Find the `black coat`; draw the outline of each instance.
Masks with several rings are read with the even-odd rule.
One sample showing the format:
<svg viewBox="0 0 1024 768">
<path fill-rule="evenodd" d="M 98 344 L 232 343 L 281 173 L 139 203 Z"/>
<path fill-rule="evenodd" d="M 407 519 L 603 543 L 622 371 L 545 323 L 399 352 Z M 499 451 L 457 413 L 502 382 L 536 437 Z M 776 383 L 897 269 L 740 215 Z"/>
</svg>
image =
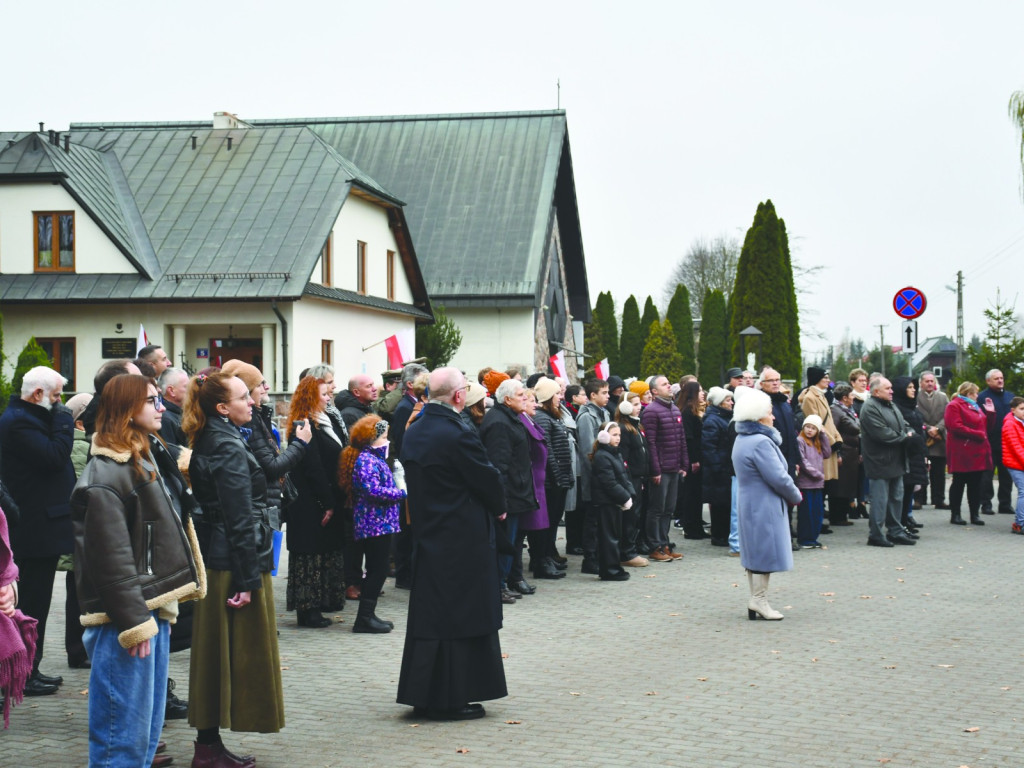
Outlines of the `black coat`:
<svg viewBox="0 0 1024 768">
<path fill-rule="evenodd" d="M 389 433 L 390 449 L 390 456 L 400 456 L 404 437 L 408 421 L 411 416 L 416 401 L 411 395 L 403 394 L 391 417 Z"/>
<path fill-rule="evenodd" d="M 689 461 L 691 465 L 695 463 L 702 464 L 702 418 L 688 410 L 682 412 L 683 427 L 686 440 Z M 687 467 L 687 473 L 690 474 L 690 467 Z"/>
<path fill-rule="evenodd" d="M 166 410 L 163 414 L 159 434 L 166 443 L 184 446 L 188 446 L 188 441 L 187 437 L 181 428 L 181 424 L 183 415 L 181 407 L 169 401 L 164 400 L 164 406 Z M 93 398 L 97 400 L 100 398 Z"/>
<path fill-rule="evenodd" d="M 279 451 L 270 426 L 270 407 L 258 407 L 253 408 L 253 418 L 247 426 L 251 431 L 249 439 L 250 447 L 266 476 L 268 487 L 268 505 L 280 507 L 282 499 L 282 484 L 284 476 L 302 461 L 306 451 L 306 445 L 300 440 L 293 437 L 284 452 Z"/>
<path fill-rule="evenodd" d="M 838 469 L 838 477 L 831 492 L 836 498 L 852 499 L 858 496 L 860 481 L 860 423 L 855 411 L 852 415 L 837 400 L 831 407 L 833 421 L 842 439 L 839 449 L 839 457 L 843 460 Z"/>
<path fill-rule="evenodd" d="M 592 460 L 591 485 L 591 502 L 595 505 L 609 505 L 620 506 L 626 503 L 635 493 L 628 472 L 617 447 L 606 445 L 598 445 Z"/>
<path fill-rule="evenodd" d="M 363 403 L 348 390 L 343 390 L 335 396 L 335 406 L 340 413 L 346 425 L 350 429 L 360 418 L 373 413 L 372 406 Z"/>
<path fill-rule="evenodd" d="M 504 482 L 505 506 L 509 514 L 518 514 L 535 509 L 539 506 L 533 481 L 529 442 L 526 429 L 515 412 L 503 404 L 496 404 L 485 416 L 480 429 L 480 437 L 485 447 L 490 461 L 500 472 Z"/>
<path fill-rule="evenodd" d="M 273 567 L 271 530 L 264 516 L 267 508 L 267 489 L 266 476 L 237 427 L 217 417 L 207 419 L 205 427 L 196 437 L 189 465 L 189 474 L 195 498 L 201 510 L 197 509 L 194 518 L 203 558 L 207 567 L 213 570 L 231 571 L 233 591 L 252 591 L 261 588 L 261 573 L 270 571 Z"/>
<path fill-rule="evenodd" d="M 20 510 L 20 520 L 10 526 L 11 551 L 19 558 L 49 557 L 72 553 L 73 545 L 70 499 L 76 480 L 71 458 L 74 424 L 70 410 L 59 403 L 49 410 L 13 395 L 9 405 L 0 419 L 0 453 L 2 457 L 2 478 Z"/>
<path fill-rule="evenodd" d="M 907 396 L 906 389 L 913 380 L 909 377 L 902 376 L 892 379 L 893 391 L 893 402 L 902 415 L 907 426 L 915 434 L 904 442 L 909 467 L 909 471 L 905 474 L 905 479 L 917 484 L 924 485 L 928 483 L 929 479 L 927 464 L 927 445 L 923 417 L 916 407 L 916 397 L 912 399 Z"/>
<path fill-rule="evenodd" d="M 547 451 L 547 458 L 545 480 L 545 487 L 568 489 L 575 485 L 575 478 L 572 468 L 572 448 L 568 430 L 560 418 L 554 418 L 544 410 L 538 409 L 534 418 L 535 424 L 544 432 Z"/>
<path fill-rule="evenodd" d="M 634 490 L 638 492 L 650 474 L 650 468 L 649 451 L 642 424 L 636 419 L 630 419 L 637 433 L 620 426 L 621 439 L 619 447 L 619 452 L 626 466 L 631 478 L 635 478 L 640 481 L 634 484 Z"/>
<path fill-rule="evenodd" d="M 772 403 L 772 411 L 775 417 L 774 427 L 780 433 L 783 442 L 780 448 L 787 462 L 788 470 L 791 477 L 795 477 L 795 470 L 800 461 L 799 449 L 796 440 L 796 428 L 793 410 L 785 394 L 780 392 L 774 394 L 768 393 Z"/>
<path fill-rule="evenodd" d="M 701 472 L 703 476 L 702 491 L 704 501 L 710 504 L 729 504 L 731 500 L 731 486 L 734 473 L 732 462 L 732 450 L 736 435 L 734 430 L 729 428 L 733 413 L 717 406 L 709 405 L 704 416 L 702 427 L 702 457 Z"/>
<path fill-rule="evenodd" d="M 286 530 L 289 553 L 308 554 L 321 554 L 339 550 L 343 543 L 344 497 L 337 485 L 337 474 L 342 446 L 325 432 L 321 426 L 311 421 L 312 436 L 301 460 L 291 472 L 290 476 L 298 492 L 298 498 L 288 510 Z M 334 514 L 325 527 L 320 524 L 327 509 L 334 509 Z"/>
<path fill-rule="evenodd" d="M 417 639 L 453 639 L 485 636 L 501 629 L 502 622 L 495 540 L 495 518 L 505 512 L 502 474 L 491 464 L 479 436 L 463 424 L 457 412 L 439 403 L 428 403 L 421 416 L 407 431 L 400 459 L 405 468 L 414 548 L 412 585 L 406 634 Z"/>
</svg>

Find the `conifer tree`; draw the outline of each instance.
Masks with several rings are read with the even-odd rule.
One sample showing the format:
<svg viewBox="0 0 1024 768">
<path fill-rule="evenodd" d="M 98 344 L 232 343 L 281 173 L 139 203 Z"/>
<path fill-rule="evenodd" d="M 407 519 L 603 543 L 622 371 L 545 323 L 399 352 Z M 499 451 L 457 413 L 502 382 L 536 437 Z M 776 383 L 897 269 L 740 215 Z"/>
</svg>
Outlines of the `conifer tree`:
<svg viewBox="0 0 1024 768">
<path fill-rule="evenodd" d="M 610 291 L 599 294 L 594 311 L 594 320 L 601 330 L 601 336 L 605 354 L 608 359 L 611 373 L 621 374 L 619 359 L 618 328 L 613 299 Z M 597 358 L 598 362 L 603 358 Z"/>
<path fill-rule="evenodd" d="M 665 321 L 652 323 L 647 343 L 644 348 L 641 363 L 641 378 L 645 378 L 655 375 L 665 375 L 672 382 L 677 382 L 684 372 L 683 360 L 678 350 L 678 343 L 670 321 L 666 317 Z"/>
<path fill-rule="evenodd" d="M 41 366 L 53 367 L 53 362 L 42 347 L 38 344 L 33 336 L 29 340 L 19 355 L 11 388 L 12 393 L 20 393 L 25 374 L 34 367 Z"/>
<path fill-rule="evenodd" d="M 726 308 L 724 294 L 720 291 L 706 291 L 703 306 L 699 351 L 699 366 L 698 371 L 699 379 L 705 389 L 723 384 L 726 367 Z"/>
<path fill-rule="evenodd" d="M 427 358 L 426 365 L 430 369 L 447 366 L 458 350 L 463 340 L 463 336 L 456 323 L 448 317 L 443 306 L 435 304 L 433 311 L 435 322 L 431 325 L 417 325 L 415 332 L 415 346 L 417 354 Z"/>
<path fill-rule="evenodd" d="M 640 362 L 643 350 L 644 338 L 641 328 L 641 321 L 638 302 L 634 296 L 630 295 L 623 306 L 619 361 L 621 376 L 639 376 Z"/>
<path fill-rule="evenodd" d="M 596 320 L 596 313 L 591 323 L 584 324 L 584 347 L 583 351 L 587 356 L 583 368 L 583 380 L 594 378 L 594 365 L 606 357 L 604 344 L 600 327 Z"/>
<path fill-rule="evenodd" d="M 640 324 L 643 337 L 643 345 L 646 345 L 650 330 L 652 324 L 660 320 L 660 316 L 657 308 L 651 296 L 647 296 Z"/>
<path fill-rule="evenodd" d="M 757 364 L 769 363 L 778 368 L 784 377 L 800 379 L 799 343 L 794 350 L 792 339 L 799 339 L 799 325 L 793 288 L 792 270 L 788 252 L 788 241 L 772 202 L 759 203 L 752 225 L 746 234 L 737 270 L 736 284 L 730 299 L 732 314 L 730 326 L 731 359 L 745 366 L 747 361 L 742 360 L 742 341 L 739 332 L 749 326 L 754 326 L 763 333 L 760 343 L 764 359 Z"/>
<path fill-rule="evenodd" d="M 685 284 L 679 283 L 676 287 L 666 312 L 665 319 L 670 322 L 677 340 L 677 347 L 681 357 L 684 373 L 692 373 L 696 367 L 694 350 L 693 321 L 689 292 Z"/>
</svg>

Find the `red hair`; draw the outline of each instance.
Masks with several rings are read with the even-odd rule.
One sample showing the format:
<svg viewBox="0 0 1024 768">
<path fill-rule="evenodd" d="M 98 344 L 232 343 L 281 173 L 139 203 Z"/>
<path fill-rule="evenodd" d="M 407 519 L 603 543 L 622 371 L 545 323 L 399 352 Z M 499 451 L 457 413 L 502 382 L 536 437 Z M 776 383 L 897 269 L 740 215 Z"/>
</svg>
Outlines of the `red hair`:
<svg viewBox="0 0 1024 768">
<path fill-rule="evenodd" d="M 382 419 L 374 414 L 368 414 L 353 424 L 349 432 L 350 438 L 350 444 L 343 449 L 339 459 L 338 482 L 340 487 L 347 492 L 351 492 L 354 468 L 359 454 L 377 439 L 376 426 Z"/>
<path fill-rule="evenodd" d="M 322 379 L 307 376 L 300 380 L 291 400 L 288 420 L 290 425 L 296 421 L 308 419 L 313 422 L 318 415 L 324 411 L 324 407 L 320 398 L 319 387 L 327 382 Z"/>
</svg>

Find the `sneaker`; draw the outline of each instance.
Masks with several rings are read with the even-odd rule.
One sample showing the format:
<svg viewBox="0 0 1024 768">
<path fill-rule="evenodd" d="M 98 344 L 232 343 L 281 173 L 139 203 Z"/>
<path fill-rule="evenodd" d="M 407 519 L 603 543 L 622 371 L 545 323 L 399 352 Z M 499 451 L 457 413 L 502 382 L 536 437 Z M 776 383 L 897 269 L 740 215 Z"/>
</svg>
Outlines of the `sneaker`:
<svg viewBox="0 0 1024 768">
<path fill-rule="evenodd" d="M 649 560 L 638 555 L 629 560 L 620 563 L 621 566 L 628 567 L 644 567 L 649 565 Z"/>
<path fill-rule="evenodd" d="M 648 556 L 650 561 L 661 562 L 667 562 L 672 560 L 672 558 L 664 554 L 660 548 L 652 551 Z"/>
<path fill-rule="evenodd" d="M 1011 527 L 1011 533 L 1016 534 L 1024 535 L 1024 528 L 1020 525 L 1014 522 Z"/>
<path fill-rule="evenodd" d="M 812 543 L 802 543 L 799 545 L 801 550 L 805 550 L 814 549 L 815 547 L 815 543 L 811 542 Z"/>
</svg>

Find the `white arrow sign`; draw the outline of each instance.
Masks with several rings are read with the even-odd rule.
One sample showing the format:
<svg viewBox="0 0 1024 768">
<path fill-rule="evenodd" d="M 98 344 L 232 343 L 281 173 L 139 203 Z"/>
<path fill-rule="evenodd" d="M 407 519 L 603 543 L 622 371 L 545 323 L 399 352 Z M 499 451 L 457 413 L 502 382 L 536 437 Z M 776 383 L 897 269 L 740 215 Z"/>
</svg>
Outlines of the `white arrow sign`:
<svg viewBox="0 0 1024 768">
<path fill-rule="evenodd" d="M 904 353 L 911 354 L 918 352 L 918 332 L 916 320 L 906 320 L 902 322 L 901 339 Z"/>
</svg>

